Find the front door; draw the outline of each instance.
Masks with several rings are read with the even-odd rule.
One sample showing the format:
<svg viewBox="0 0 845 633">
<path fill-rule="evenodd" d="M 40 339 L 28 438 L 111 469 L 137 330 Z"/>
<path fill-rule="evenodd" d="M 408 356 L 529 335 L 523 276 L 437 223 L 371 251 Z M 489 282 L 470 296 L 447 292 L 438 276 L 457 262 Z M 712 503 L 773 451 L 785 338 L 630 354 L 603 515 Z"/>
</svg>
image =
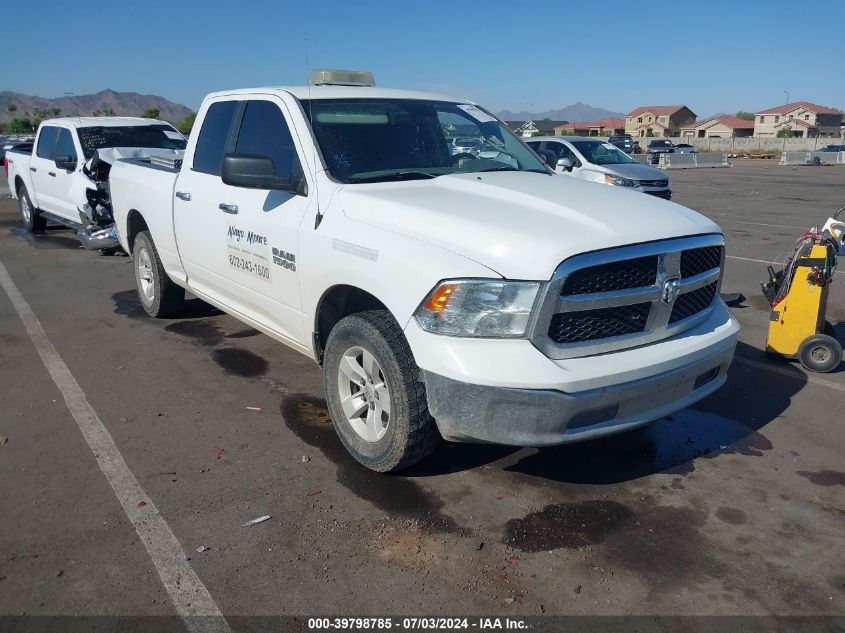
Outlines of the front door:
<svg viewBox="0 0 845 633">
<path fill-rule="evenodd" d="M 229 210 L 229 229 L 226 234 L 227 274 L 231 281 L 230 291 L 237 295 L 240 305 L 257 320 L 287 338 L 305 345 L 307 337 L 301 308 L 299 258 L 299 231 L 304 215 L 315 197 L 284 191 L 237 187 L 221 184 L 219 192 L 221 204 Z M 301 154 L 302 149 L 292 131 L 290 112 L 279 97 L 268 95 L 264 97 L 253 97 L 244 104 L 233 153 L 266 156 L 273 160 L 276 176 L 287 177 L 303 177 Z"/>
</svg>

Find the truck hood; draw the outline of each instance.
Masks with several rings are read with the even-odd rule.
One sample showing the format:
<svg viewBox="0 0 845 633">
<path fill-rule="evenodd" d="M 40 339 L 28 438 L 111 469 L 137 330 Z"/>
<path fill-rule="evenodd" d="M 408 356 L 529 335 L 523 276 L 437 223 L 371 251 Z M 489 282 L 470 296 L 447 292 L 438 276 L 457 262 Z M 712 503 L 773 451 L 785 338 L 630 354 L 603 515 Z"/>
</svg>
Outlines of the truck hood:
<svg viewBox="0 0 845 633">
<path fill-rule="evenodd" d="M 349 218 L 433 244 L 478 262 L 509 279 L 549 279 L 560 262 L 576 254 L 612 247 L 669 238 L 721 232 L 717 224 L 685 207 L 638 192 L 557 175 L 552 176 L 527 172 L 450 174 L 429 180 L 349 185 L 343 186 L 339 194 L 340 204 Z"/>
</svg>

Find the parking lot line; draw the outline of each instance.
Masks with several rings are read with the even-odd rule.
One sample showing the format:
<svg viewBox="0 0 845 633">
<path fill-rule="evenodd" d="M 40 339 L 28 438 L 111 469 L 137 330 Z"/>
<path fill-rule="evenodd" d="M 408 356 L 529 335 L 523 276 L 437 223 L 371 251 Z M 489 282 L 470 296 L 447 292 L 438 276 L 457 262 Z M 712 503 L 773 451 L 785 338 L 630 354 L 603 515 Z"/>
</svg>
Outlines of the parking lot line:
<svg viewBox="0 0 845 633">
<path fill-rule="evenodd" d="M 778 262 L 756 259 L 737 256 L 727 255 L 725 257 L 729 259 L 759 263 L 777 266 L 782 264 Z M 845 274 L 845 271 L 833 271 L 837 274 Z"/>
<path fill-rule="evenodd" d="M 755 222 L 744 221 L 731 219 L 726 216 L 717 214 L 710 214 L 719 219 L 719 222 L 737 223 L 741 224 L 759 226 L 794 229 L 799 230 L 807 230 L 807 227 L 794 226 L 790 225 L 775 224 Z"/>
<path fill-rule="evenodd" d="M 89 402 L 84 392 L 46 334 L 39 320 L 13 282 L 5 266 L 0 261 L 0 283 L 11 301 L 44 365 L 63 397 L 67 407 L 92 451 L 100 468 L 145 547 L 176 610 L 190 631 L 231 633 L 231 629 L 205 586 L 188 563 L 182 547 L 153 502 L 140 485 L 116 446 L 110 434 Z"/>
</svg>

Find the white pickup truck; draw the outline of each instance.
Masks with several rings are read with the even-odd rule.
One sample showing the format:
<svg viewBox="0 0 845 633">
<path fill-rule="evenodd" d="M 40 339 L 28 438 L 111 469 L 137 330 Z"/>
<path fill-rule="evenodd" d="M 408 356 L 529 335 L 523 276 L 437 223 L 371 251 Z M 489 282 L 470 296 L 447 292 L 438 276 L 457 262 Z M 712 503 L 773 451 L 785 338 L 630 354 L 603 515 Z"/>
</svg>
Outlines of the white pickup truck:
<svg viewBox="0 0 845 633">
<path fill-rule="evenodd" d="M 6 153 L 5 162 L 9 187 L 13 197 L 18 199 L 21 218 L 28 231 L 43 231 L 48 221 L 74 228 L 83 246 L 93 250 L 107 250 L 118 245 L 111 215 L 108 180 L 112 163 L 119 158 L 159 155 L 182 155 L 187 140 L 168 123 L 152 119 L 125 117 L 70 117 L 47 120 L 40 124 L 33 148 L 24 150 L 9 149 Z"/>
<path fill-rule="evenodd" d="M 133 158 L 116 162 L 111 173 L 112 198 L 120 242 L 133 257 L 140 300 L 149 316 L 168 315 L 178 311 L 186 290 L 322 364 L 328 407 L 340 440 L 358 461 L 377 472 L 401 469 L 427 456 L 440 439 L 536 446 L 580 441 L 639 427 L 698 401 L 723 385 L 736 345 L 738 325 L 719 296 L 725 247 L 719 227 L 699 214 L 671 202 L 554 174 L 529 147 L 491 114 L 473 103 L 424 93 L 376 88 L 369 73 L 320 71 L 309 86 L 225 91 L 206 96 L 179 170 Z M 452 154 L 446 136 L 450 128 L 477 137 L 496 152 Z"/>
</svg>

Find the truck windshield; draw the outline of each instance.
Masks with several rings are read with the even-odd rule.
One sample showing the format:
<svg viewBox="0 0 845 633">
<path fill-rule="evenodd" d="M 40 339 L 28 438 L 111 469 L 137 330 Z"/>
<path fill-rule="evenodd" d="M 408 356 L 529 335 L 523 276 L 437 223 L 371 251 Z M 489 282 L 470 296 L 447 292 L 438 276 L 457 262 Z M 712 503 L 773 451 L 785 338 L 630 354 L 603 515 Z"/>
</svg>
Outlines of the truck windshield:
<svg viewBox="0 0 845 633">
<path fill-rule="evenodd" d="M 599 165 L 618 164 L 627 164 L 637 162 L 632 159 L 624 152 L 620 150 L 612 144 L 600 141 L 572 141 L 572 144 L 590 163 Z"/>
<path fill-rule="evenodd" d="M 187 142 L 173 127 L 163 125 L 123 126 L 97 126 L 78 128 L 78 134 L 81 146 L 86 159 L 90 159 L 98 149 L 120 147 L 136 147 L 184 150 Z"/>
<path fill-rule="evenodd" d="M 539 158 L 499 120 L 475 105 L 439 101 L 408 99 L 316 99 L 302 101 L 305 113 L 310 119 L 315 136 L 330 173 L 337 180 L 348 183 L 432 178 L 448 174 L 493 171 L 526 171 L 548 174 L 548 170 Z M 460 134 L 459 141 L 473 139 L 473 145 L 468 147 L 457 141 L 453 145 L 448 138 Z"/>
</svg>

